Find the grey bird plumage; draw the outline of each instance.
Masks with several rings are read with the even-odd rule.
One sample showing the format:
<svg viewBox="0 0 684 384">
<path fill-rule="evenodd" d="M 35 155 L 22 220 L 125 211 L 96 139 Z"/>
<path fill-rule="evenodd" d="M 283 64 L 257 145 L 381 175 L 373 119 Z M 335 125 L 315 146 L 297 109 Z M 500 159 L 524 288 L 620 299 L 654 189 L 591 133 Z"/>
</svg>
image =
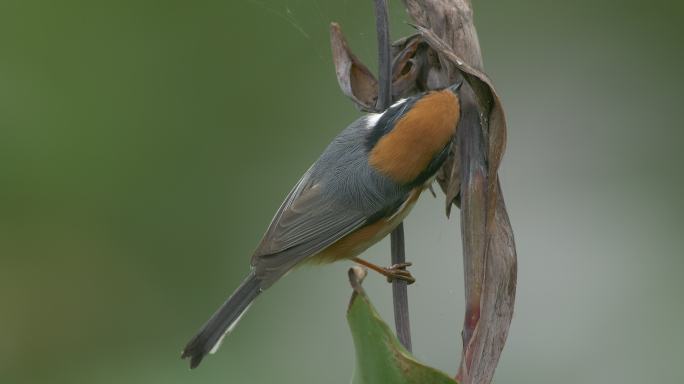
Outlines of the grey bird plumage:
<svg viewBox="0 0 684 384">
<path fill-rule="evenodd" d="M 366 140 L 373 128 L 372 122 L 379 116 L 367 115 L 352 123 L 335 138 L 320 157 L 298 182 L 276 214 L 252 258 L 252 266 L 265 289 L 299 262 L 318 253 L 341 238 L 367 223 L 369 218 L 375 217 L 389 209 L 398 208 L 408 195 L 410 188 L 400 186 L 375 170 L 368 163 Z"/>
<path fill-rule="evenodd" d="M 412 188 L 396 184 L 372 168 L 368 163 L 368 142 L 372 135 L 380 136 L 384 133 L 377 131 L 392 129 L 377 123 L 394 124 L 394 118 L 404 113 L 408 101 L 404 100 L 391 108 L 383 114 L 369 114 L 358 119 L 337 135 L 319 158 L 302 177 L 288 195 L 274 217 L 252 258 L 252 271 L 239 287 L 214 314 L 186 346 L 181 357 L 191 357 L 191 368 L 196 367 L 207 353 L 215 351 L 222 340 L 249 307 L 250 303 L 262 292 L 299 263 L 316 254 L 355 230 L 398 208 L 406 199 Z"/>
<path fill-rule="evenodd" d="M 233 327 L 258 295 L 297 265 L 321 253 L 344 237 L 365 226 L 376 223 L 380 219 L 388 219 L 384 228 L 387 232 L 376 232 L 373 240 L 355 244 L 351 250 L 346 249 L 341 256 L 346 258 L 355 256 L 387 233 L 402 220 L 403 216 L 396 216 L 398 212 L 408 213 L 409 208 L 405 210 L 401 209 L 415 189 L 414 201 L 422 189 L 439 168 L 449 152 L 450 141 L 429 162 L 419 175 L 412 175 L 413 180 L 398 182 L 390 179 L 369 164 L 369 155 L 378 142 L 393 129 L 396 124 L 424 94 L 398 101 L 382 114 L 369 114 L 358 119 L 338 134 L 290 192 L 276 213 L 252 257 L 250 273 L 240 286 L 216 312 L 185 347 L 182 357 L 191 357 L 191 367 L 196 367 L 207 353 L 215 351 L 222 339 Z M 405 156 L 413 156 L 410 149 Z M 455 93 L 459 86 L 450 89 Z"/>
</svg>

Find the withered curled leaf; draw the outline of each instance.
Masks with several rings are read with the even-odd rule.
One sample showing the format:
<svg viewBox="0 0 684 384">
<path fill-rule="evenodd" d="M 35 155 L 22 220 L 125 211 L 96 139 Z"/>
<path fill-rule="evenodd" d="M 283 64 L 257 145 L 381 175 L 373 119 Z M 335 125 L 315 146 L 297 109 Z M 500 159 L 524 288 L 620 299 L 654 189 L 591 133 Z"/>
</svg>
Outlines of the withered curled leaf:
<svg viewBox="0 0 684 384">
<path fill-rule="evenodd" d="M 364 111 L 374 111 L 375 106 L 378 95 L 378 82 L 370 71 L 352 52 L 342 32 L 340 25 L 336 23 L 331 23 L 330 28 L 330 33 L 333 61 L 335 66 L 336 76 L 342 92 L 352 100 L 356 104 L 358 108 Z"/>
<path fill-rule="evenodd" d="M 419 77 L 421 69 L 424 67 L 422 61 L 424 56 L 416 54 L 419 46 L 424 40 L 418 35 L 414 35 L 407 38 L 402 39 L 396 42 L 392 45 L 394 58 L 392 64 L 392 93 L 393 99 L 399 99 L 405 95 L 409 95 L 417 93 L 424 89 L 419 85 Z"/>
<path fill-rule="evenodd" d="M 476 328 L 468 344 L 464 349 L 464 355 L 468 359 L 462 358 L 459 374 L 462 383 L 486 384 L 491 382 L 496 367 L 507 337 L 514 309 L 517 279 L 517 259 L 512 229 L 498 182 L 497 184 L 499 201 L 496 205 L 495 221 L 493 234 L 488 240 L 485 275 L 480 311 L 480 318 Z"/>
<path fill-rule="evenodd" d="M 500 187 L 497 173 L 504 150 L 506 138 L 506 122 L 500 99 L 491 81 L 484 72 L 478 39 L 473 20 L 470 0 L 404 0 L 407 9 L 421 35 L 438 57 L 442 68 L 429 68 L 432 79 L 430 86 L 446 86 L 458 80 L 462 76 L 470 86 L 463 88 L 466 95 L 462 94 L 462 110 L 479 113 L 479 119 L 462 120 L 459 127 L 460 154 L 454 154 L 437 177 L 447 196 L 447 204 L 460 202 L 461 211 L 466 301 L 466 314 L 463 330 L 463 353 L 457 377 L 460 382 L 471 384 L 490 384 L 508 333 L 514 307 L 517 273 L 517 257 L 511 228 Z M 456 166 L 460 172 L 453 171 Z M 440 75 L 444 82 L 440 84 Z"/>
</svg>

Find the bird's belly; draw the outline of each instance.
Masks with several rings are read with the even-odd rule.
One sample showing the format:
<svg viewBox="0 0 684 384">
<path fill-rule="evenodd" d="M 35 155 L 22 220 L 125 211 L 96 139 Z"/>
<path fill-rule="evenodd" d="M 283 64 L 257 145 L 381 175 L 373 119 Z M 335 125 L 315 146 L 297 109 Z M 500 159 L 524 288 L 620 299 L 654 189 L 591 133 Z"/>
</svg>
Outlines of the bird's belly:
<svg viewBox="0 0 684 384">
<path fill-rule="evenodd" d="M 410 212 L 422 191 L 422 188 L 417 188 L 413 190 L 408 198 L 396 212 L 390 217 L 380 219 L 374 223 L 362 227 L 342 238 L 316 255 L 308 259 L 308 262 L 320 264 L 324 263 L 328 263 L 343 259 L 348 259 L 357 256 L 386 236 L 400 224 Z"/>
</svg>

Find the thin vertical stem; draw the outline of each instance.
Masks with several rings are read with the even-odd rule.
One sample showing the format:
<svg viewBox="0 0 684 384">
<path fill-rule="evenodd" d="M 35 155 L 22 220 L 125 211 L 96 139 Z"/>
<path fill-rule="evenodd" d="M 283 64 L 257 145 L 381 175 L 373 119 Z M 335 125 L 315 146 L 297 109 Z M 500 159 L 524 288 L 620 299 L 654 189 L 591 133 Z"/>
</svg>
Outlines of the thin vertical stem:
<svg viewBox="0 0 684 384">
<path fill-rule="evenodd" d="M 376 105 L 378 111 L 386 110 L 391 104 L 391 67 L 388 7 L 386 0 L 374 0 L 378 47 L 378 62 L 379 82 L 378 99 Z M 407 283 L 401 280 L 395 279 L 392 283 L 395 324 L 398 339 L 407 350 L 411 351 L 412 347 L 410 329 Z M 391 233 L 391 261 L 393 265 L 405 263 L 405 248 L 403 222 Z"/>
<path fill-rule="evenodd" d="M 389 23 L 387 0 L 374 0 L 374 8 L 376 19 L 376 24 L 378 47 L 378 58 L 379 86 L 378 99 L 376 103 L 377 110 L 382 111 L 388 108 L 391 104 L 391 69 L 390 46 Z"/>
<path fill-rule="evenodd" d="M 392 283 L 393 296 L 394 302 L 394 312 L 396 332 L 399 340 L 408 351 L 412 350 L 408 301 L 407 282 L 396 279 Z M 391 233 L 391 250 L 392 264 L 399 264 L 405 262 L 405 248 L 403 223 L 400 223 L 398 227 Z"/>
</svg>

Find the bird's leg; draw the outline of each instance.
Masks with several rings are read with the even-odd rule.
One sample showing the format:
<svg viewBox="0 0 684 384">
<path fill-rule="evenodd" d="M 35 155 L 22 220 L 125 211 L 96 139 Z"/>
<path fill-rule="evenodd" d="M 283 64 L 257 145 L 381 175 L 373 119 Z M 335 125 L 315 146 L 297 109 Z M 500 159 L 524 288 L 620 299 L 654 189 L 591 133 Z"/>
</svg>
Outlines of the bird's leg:
<svg viewBox="0 0 684 384">
<path fill-rule="evenodd" d="M 359 264 L 381 274 L 387 278 L 388 282 L 392 282 L 394 280 L 401 280 L 406 281 L 407 284 L 412 284 L 415 282 L 415 278 L 411 274 L 411 273 L 405 269 L 413 264 L 409 262 L 403 263 L 393 265 L 390 267 L 385 268 L 356 257 L 350 259 L 358 264 Z"/>
</svg>

